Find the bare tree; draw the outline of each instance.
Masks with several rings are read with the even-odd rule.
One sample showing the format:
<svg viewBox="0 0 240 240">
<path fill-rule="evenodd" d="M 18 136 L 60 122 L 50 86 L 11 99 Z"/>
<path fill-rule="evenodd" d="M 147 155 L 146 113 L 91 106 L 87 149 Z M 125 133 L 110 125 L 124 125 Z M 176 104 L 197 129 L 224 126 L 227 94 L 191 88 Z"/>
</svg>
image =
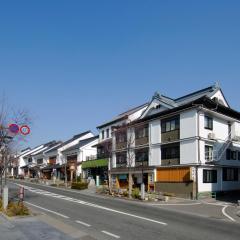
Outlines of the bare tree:
<svg viewBox="0 0 240 240">
<path fill-rule="evenodd" d="M 23 136 L 24 135 L 11 133 L 9 129 L 9 124 L 13 124 L 22 125 L 31 124 L 31 120 L 27 111 L 25 110 L 15 110 L 8 105 L 6 101 L 6 98 L 3 97 L 0 101 L 0 169 L 1 187 L 1 191 L 2 193 L 3 181 L 3 175 L 5 180 L 4 184 L 6 184 L 6 170 L 8 167 L 13 165 L 17 160 L 15 157 L 17 147 L 23 142 L 27 139 Z"/>
<path fill-rule="evenodd" d="M 128 177 L 128 192 L 129 198 L 132 198 L 132 193 L 133 179 L 132 174 L 133 176 L 133 167 L 135 158 L 134 147 L 135 143 L 134 128 L 130 127 L 130 124 L 124 124 L 124 125 L 116 127 L 115 128 L 116 144 L 116 148 L 118 151 L 122 150 L 122 152 L 126 152 L 126 156 L 125 165 L 127 169 Z"/>
</svg>

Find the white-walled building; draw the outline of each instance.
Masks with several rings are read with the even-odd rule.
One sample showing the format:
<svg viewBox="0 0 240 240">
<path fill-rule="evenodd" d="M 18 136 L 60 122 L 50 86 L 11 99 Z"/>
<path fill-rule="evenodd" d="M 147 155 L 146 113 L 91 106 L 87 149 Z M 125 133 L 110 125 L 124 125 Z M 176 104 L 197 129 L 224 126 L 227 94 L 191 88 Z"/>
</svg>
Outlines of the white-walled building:
<svg viewBox="0 0 240 240">
<path fill-rule="evenodd" d="M 112 137 L 112 154 L 111 163 L 109 170 L 112 180 L 116 187 L 127 188 L 129 166 L 134 173 L 134 183 L 137 187 L 143 181 L 149 190 L 174 193 L 178 195 L 196 197 L 203 192 L 215 192 L 235 190 L 240 190 L 240 113 L 231 109 L 219 86 L 215 85 L 176 99 L 172 99 L 156 93 L 141 115 L 129 124 L 114 129 Z"/>
</svg>

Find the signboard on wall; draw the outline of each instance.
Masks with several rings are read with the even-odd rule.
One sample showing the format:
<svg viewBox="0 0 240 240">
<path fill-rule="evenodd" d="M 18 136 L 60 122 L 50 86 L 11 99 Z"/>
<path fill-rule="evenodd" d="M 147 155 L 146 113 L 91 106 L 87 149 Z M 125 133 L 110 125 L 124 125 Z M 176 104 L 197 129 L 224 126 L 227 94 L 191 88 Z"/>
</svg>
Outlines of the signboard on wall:
<svg viewBox="0 0 240 240">
<path fill-rule="evenodd" d="M 190 180 L 194 181 L 195 183 L 196 181 L 196 168 L 195 167 L 191 167 L 190 170 Z"/>
</svg>

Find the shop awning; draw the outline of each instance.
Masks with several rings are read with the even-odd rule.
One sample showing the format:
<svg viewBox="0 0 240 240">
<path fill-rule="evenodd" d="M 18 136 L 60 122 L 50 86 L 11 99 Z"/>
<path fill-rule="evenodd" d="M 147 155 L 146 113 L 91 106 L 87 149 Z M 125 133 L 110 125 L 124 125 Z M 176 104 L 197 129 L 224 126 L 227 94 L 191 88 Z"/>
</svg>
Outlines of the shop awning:
<svg viewBox="0 0 240 240">
<path fill-rule="evenodd" d="M 82 162 L 82 168 L 84 169 L 91 168 L 106 167 L 108 166 L 108 159 L 98 159 L 96 160 L 90 160 Z"/>
</svg>

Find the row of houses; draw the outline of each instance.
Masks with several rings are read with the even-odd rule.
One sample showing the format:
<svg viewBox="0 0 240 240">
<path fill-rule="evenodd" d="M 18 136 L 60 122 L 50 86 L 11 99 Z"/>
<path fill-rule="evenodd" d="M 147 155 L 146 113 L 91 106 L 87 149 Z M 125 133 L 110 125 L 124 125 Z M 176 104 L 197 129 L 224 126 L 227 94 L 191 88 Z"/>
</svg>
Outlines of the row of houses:
<svg viewBox="0 0 240 240">
<path fill-rule="evenodd" d="M 132 173 L 134 186 L 138 186 L 145 182 L 146 190 L 172 193 L 183 196 L 196 197 L 199 193 L 236 190 L 240 190 L 240 113 L 230 107 L 220 87 L 216 84 L 206 88 L 175 99 L 156 93 L 149 102 L 120 114 L 114 118 L 98 126 L 99 136 L 94 136 L 90 131 L 77 135 L 65 142 L 50 142 L 32 149 L 24 149 L 20 155 L 18 170 L 19 174 L 27 175 L 33 177 L 58 178 L 63 179 L 67 168 L 69 180 L 79 176 L 84 178 L 100 176 L 101 180 L 108 180 L 115 188 L 128 188 L 128 174 Z"/>
</svg>

